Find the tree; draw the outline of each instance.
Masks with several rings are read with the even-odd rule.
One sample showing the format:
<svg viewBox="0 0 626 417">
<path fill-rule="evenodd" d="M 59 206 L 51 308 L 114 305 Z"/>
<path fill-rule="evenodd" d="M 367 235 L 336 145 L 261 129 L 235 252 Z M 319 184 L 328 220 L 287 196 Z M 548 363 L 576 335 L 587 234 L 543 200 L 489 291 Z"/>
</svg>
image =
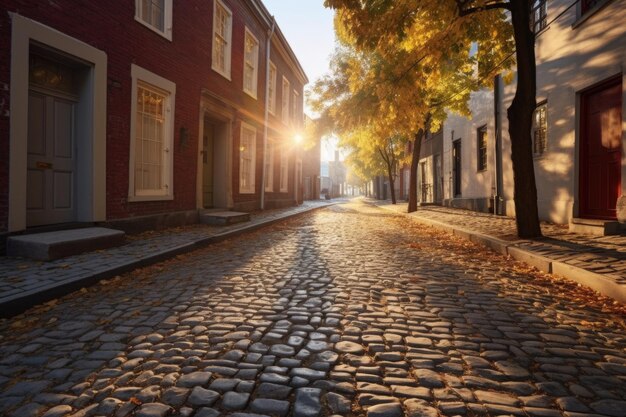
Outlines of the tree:
<svg viewBox="0 0 626 417">
<path fill-rule="evenodd" d="M 460 20 L 446 30 L 442 30 L 448 21 L 438 20 L 439 32 L 434 30 L 435 22 L 431 20 L 432 28 L 428 31 L 415 34 L 402 42 L 402 48 L 390 47 L 360 48 L 359 43 L 341 19 L 336 19 L 336 27 L 341 43 L 331 62 L 332 73 L 317 82 L 309 99 L 314 108 L 321 113 L 330 125 L 343 134 L 368 126 L 371 138 L 409 137 L 414 143 L 411 164 L 409 212 L 417 209 L 417 169 L 419 161 L 421 139 L 429 128 L 437 130 L 447 115 L 445 109 L 449 108 L 461 114 L 468 114 L 467 104 L 470 92 L 479 88 L 488 77 L 480 77 L 485 68 L 493 68 L 486 63 L 502 56 L 508 51 L 504 48 L 492 48 L 489 53 L 482 53 L 469 58 L 470 38 Z M 486 44 L 494 34 L 483 31 L 483 37 Z M 454 47 L 447 50 L 441 46 L 454 43 Z M 395 163 L 389 158 L 388 166 Z"/>
<path fill-rule="evenodd" d="M 325 0 L 325 5 L 337 10 L 336 21 L 340 22 L 340 31 L 348 32 L 356 45 L 360 48 L 381 51 L 404 51 L 409 43 L 409 50 L 416 50 L 408 41 L 417 38 L 422 40 L 417 48 L 439 57 L 455 52 L 462 43 L 463 39 L 476 41 L 480 43 L 478 62 L 500 62 L 511 64 L 512 60 L 493 61 L 511 40 L 509 31 L 503 30 L 503 21 L 512 28 L 517 66 L 517 88 L 512 104 L 507 110 L 509 121 L 509 133 L 511 140 L 517 229 L 519 237 L 536 237 L 541 235 L 537 206 L 537 197 L 530 135 L 533 112 L 536 106 L 536 79 L 534 45 L 534 34 L 531 29 L 531 0 L 408 0 L 404 1 L 384 0 Z M 503 11 L 509 11 L 510 21 L 502 20 Z M 493 55 L 484 61 L 479 56 L 484 53 Z M 448 28 L 441 28 L 441 22 L 448 22 Z"/>
</svg>

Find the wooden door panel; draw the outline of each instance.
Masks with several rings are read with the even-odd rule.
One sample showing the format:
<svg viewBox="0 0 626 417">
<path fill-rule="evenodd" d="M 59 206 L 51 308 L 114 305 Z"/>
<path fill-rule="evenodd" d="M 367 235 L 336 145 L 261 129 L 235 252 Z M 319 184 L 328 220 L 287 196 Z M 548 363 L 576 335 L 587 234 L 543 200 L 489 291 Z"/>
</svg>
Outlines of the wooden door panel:
<svg viewBox="0 0 626 417">
<path fill-rule="evenodd" d="M 44 210 L 45 192 L 45 178 L 44 171 L 35 169 L 28 169 L 27 174 L 27 210 Z"/>
<path fill-rule="evenodd" d="M 214 206 L 213 195 L 214 171 L 214 150 L 215 126 L 210 123 L 205 123 L 204 127 L 203 144 L 203 206 L 207 208 Z"/>
<path fill-rule="evenodd" d="M 54 191 L 53 196 L 53 207 L 55 210 L 64 209 L 72 209 L 73 203 L 73 172 L 55 171 L 53 175 L 53 187 Z"/>
<path fill-rule="evenodd" d="M 45 138 L 46 136 L 45 97 L 38 94 L 32 93 L 29 95 L 28 114 L 28 122 L 27 151 L 29 155 L 46 155 L 46 145 Z"/>
<path fill-rule="evenodd" d="M 29 95 L 27 179 L 27 226 L 35 226 L 75 221 L 75 185 L 74 176 L 75 164 L 74 121 L 74 102 L 52 95 L 31 91 Z"/>
<path fill-rule="evenodd" d="M 621 190 L 621 158 L 622 136 L 621 114 L 622 108 L 621 97 L 622 93 L 621 78 L 617 78 L 585 93 L 581 96 L 581 114 L 580 177 L 580 213 L 581 217 L 612 219 L 616 217 L 616 202 Z"/>
<path fill-rule="evenodd" d="M 71 159 L 73 156 L 73 104 L 62 100 L 55 99 L 54 104 L 54 159 Z"/>
</svg>

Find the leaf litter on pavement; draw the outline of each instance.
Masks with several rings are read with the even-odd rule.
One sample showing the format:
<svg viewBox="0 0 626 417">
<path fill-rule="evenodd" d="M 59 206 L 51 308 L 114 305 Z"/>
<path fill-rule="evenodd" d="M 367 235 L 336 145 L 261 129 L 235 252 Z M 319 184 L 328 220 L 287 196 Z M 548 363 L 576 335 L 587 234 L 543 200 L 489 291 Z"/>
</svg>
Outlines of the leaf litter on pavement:
<svg viewBox="0 0 626 417">
<path fill-rule="evenodd" d="M 592 308 L 605 313 L 618 316 L 614 321 L 626 329 L 626 305 L 606 296 L 600 294 L 592 289 L 559 276 L 543 272 L 525 263 L 517 261 L 508 256 L 501 255 L 481 245 L 433 227 L 422 225 L 404 217 L 395 217 L 409 237 L 408 248 L 427 252 L 433 249 L 439 249 L 455 255 L 446 259 L 446 262 L 453 262 L 467 271 L 478 271 L 477 278 L 481 279 L 480 272 L 487 265 L 497 267 L 501 273 L 499 280 L 500 290 L 504 292 L 512 291 L 516 292 L 532 290 L 553 297 L 556 303 L 563 302 L 573 302 L 588 308 Z M 580 324 L 590 326 L 598 323 L 582 320 Z"/>
</svg>

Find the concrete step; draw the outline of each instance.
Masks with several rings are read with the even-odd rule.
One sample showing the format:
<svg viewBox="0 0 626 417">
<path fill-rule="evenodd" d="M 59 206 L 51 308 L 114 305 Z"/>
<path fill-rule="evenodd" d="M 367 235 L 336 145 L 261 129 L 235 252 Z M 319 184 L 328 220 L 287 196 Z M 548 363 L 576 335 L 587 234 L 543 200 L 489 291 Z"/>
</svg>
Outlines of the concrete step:
<svg viewBox="0 0 626 417">
<path fill-rule="evenodd" d="M 625 232 L 624 226 L 617 221 L 594 219 L 572 218 L 569 224 L 569 231 L 575 233 L 598 236 L 618 235 Z"/>
<path fill-rule="evenodd" d="M 208 212 L 200 213 L 199 218 L 201 223 L 205 224 L 214 225 L 230 225 L 238 223 L 250 221 L 250 215 L 249 213 L 230 211 L 210 211 Z"/>
<path fill-rule="evenodd" d="M 122 245 L 125 241 L 125 235 L 123 231 L 98 227 L 85 228 L 12 236 L 7 239 L 7 255 L 23 257 L 45 261 L 57 259 L 85 252 Z"/>
</svg>

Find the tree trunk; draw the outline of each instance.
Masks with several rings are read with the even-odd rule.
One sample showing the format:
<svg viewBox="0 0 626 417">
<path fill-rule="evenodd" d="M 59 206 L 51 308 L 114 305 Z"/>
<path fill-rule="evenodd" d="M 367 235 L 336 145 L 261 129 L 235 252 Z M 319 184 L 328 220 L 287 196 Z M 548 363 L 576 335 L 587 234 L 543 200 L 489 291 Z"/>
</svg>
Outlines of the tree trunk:
<svg viewBox="0 0 626 417">
<path fill-rule="evenodd" d="M 419 129 L 414 138 L 413 145 L 412 153 L 410 170 L 409 187 L 409 194 L 408 213 L 415 212 L 417 209 L 417 175 L 419 164 L 419 160 L 421 149 L 421 145 L 422 139 L 424 135 L 424 129 Z"/>
<path fill-rule="evenodd" d="M 388 176 L 390 187 L 390 192 L 391 196 L 392 204 L 397 204 L 395 192 L 395 181 L 393 173 L 393 167 L 391 163 L 387 163 L 388 171 Z"/>
<path fill-rule="evenodd" d="M 409 213 L 417 211 L 417 178 L 422 140 L 428 128 L 429 130 L 431 116 L 429 112 L 425 119 L 425 127 L 419 130 L 415 135 L 413 145 L 411 162 L 409 186 L 409 203 L 407 212 Z"/>
<path fill-rule="evenodd" d="M 387 149 L 377 148 L 382 158 L 386 165 L 388 178 L 389 179 L 391 199 L 392 199 L 392 204 L 396 204 L 394 177 L 395 159 L 393 155 L 393 148 L 390 153 Z"/>
<path fill-rule="evenodd" d="M 533 113 L 536 106 L 536 68 L 534 44 L 535 35 L 530 28 L 530 14 L 531 6 L 529 0 L 511 0 L 510 5 L 516 48 L 517 70 L 517 88 L 512 104 L 507 110 L 509 122 L 509 132 L 511 143 L 511 155 L 514 178 L 514 196 L 518 237 L 523 238 L 541 237 L 541 233 L 537 205 L 537 194 L 532 149 L 531 129 Z"/>
</svg>

